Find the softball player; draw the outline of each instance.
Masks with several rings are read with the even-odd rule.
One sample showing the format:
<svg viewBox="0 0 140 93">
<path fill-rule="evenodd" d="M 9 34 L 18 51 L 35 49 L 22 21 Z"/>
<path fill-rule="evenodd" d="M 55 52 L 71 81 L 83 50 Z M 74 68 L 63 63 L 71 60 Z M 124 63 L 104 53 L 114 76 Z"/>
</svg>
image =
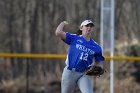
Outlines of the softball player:
<svg viewBox="0 0 140 93">
<path fill-rule="evenodd" d="M 61 38 L 65 43 L 69 45 L 69 48 L 67 56 L 65 63 L 66 63 L 66 66 L 63 71 L 61 83 L 61 93 L 73 93 L 75 87 L 77 84 L 79 88 L 82 93 L 93 93 L 93 90 L 91 82 L 90 76 L 85 74 L 88 69 L 94 64 L 101 66 L 103 68 L 104 57 L 102 55 L 102 51 L 100 46 L 92 39 L 90 37 L 94 27 L 94 23 L 90 20 L 86 20 L 82 22 L 79 28 L 79 31 L 83 32 L 82 33 L 81 35 L 71 34 L 68 32 L 64 32 L 63 30 L 64 26 L 68 24 L 66 21 L 61 22 L 58 26 L 55 33 L 56 35 L 57 36 Z"/>
</svg>

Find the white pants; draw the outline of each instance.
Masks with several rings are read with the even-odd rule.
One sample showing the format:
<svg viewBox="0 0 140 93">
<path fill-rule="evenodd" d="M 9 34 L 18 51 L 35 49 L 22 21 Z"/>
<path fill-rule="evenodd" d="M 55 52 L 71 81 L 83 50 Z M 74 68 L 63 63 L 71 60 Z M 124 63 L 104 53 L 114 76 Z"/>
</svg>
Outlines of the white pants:
<svg viewBox="0 0 140 93">
<path fill-rule="evenodd" d="M 61 86 L 61 93 L 73 93 L 73 92 L 77 84 L 82 93 L 93 93 L 93 90 L 91 82 L 91 77 L 87 75 L 86 76 L 84 72 L 82 73 L 69 70 L 66 68 L 65 67 L 62 75 Z"/>
</svg>

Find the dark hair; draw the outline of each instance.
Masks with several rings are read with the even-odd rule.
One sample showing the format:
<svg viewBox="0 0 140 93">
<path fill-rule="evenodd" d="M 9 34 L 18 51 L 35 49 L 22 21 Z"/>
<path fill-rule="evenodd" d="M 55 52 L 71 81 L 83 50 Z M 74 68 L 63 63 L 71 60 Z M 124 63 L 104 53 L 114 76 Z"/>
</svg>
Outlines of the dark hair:
<svg viewBox="0 0 140 93">
<path fill-rule="evenodd" d="M 76 31 L 77 36 L 78 35 L 82 35 L 82 31 L 80 29 Z"/>
</svg>

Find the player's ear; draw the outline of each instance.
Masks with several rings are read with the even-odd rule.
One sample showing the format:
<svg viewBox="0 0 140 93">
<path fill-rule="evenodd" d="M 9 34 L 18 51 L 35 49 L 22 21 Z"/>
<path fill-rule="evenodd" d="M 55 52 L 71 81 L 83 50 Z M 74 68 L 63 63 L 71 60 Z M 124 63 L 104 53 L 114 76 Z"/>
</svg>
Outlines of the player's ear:
<svg viewBox="0 0 140 93">
<path fill-rule="evenodd" d="M 82 31 L 83 26 L 81 26 L 78 28 Z"/>
</svg>

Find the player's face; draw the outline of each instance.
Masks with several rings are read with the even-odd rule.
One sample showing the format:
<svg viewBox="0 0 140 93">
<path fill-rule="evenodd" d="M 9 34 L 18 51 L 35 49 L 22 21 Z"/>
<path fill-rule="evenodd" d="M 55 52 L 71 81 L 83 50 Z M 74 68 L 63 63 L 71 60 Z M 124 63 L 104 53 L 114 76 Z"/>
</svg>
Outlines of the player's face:
<svg viewBox="0 0 140 93">
<path fill-rule="evenodd" d="M 91 34 L 91 33 L 93 30 L 93 24 L 89 24 L 85 25 L 81 28 L 82 32 L 82 34 L 87 35 Z"/>
</svg>

